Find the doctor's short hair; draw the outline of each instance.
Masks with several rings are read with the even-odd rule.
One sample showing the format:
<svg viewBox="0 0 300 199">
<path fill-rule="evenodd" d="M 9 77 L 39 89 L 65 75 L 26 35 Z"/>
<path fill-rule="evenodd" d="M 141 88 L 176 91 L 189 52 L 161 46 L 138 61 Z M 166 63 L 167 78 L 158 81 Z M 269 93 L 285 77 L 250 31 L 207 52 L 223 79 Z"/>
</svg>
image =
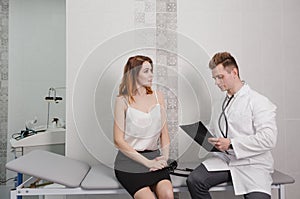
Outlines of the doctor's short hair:
<svg viewBox="0 0 300 199">
<path fill-rule="evenodd" d="M 234 68 L 236 68 L 238 72 L 238 77 L 239 75 L 239 70 L 238 65 L 234 57 L 228 52 L 218 52 L 212 57 L 209 63 L 209 67 L 211 70 L 215 68 L 217 65 L 221 64 L 225 67 L 223 68 L 229 72 Z"/>
</svg>

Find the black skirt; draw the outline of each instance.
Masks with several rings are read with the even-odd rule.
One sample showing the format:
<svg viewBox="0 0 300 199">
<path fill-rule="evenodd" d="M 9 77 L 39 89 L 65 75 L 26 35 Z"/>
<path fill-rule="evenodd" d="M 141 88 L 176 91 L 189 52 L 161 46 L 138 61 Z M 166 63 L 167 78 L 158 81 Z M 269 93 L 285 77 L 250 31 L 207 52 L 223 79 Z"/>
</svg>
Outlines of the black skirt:
<svg viewBox="0 0 300 199">
<path fill-rule="evenodd" d="M 123 187 L 127 190 L 132 197 L 133 197 L 136 192 L 141 189 L 145 187 L 156 185 L 159 181 L 167 179 L 167 180 L 171 181 L 168 169 L 163 169 L 155 171 L 149 171 L 149 169 L 143 165 L 129 158 L 121 152 L 119 151 L 116 157 L 115 162 L 115 175 L 118 180 Z M 154 151 L 144 151 L 139 153 L 149 159 L 153 159 L 161 155 L 158 149 Z"/>
</svg>

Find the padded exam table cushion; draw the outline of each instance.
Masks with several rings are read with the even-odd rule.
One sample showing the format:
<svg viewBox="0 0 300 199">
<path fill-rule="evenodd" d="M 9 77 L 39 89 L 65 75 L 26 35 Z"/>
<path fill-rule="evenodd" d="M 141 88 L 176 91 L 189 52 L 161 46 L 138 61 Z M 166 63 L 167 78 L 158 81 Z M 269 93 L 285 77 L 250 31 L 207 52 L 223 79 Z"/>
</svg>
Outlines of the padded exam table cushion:
<svg viewBox="0 0 300 199">
<path fill-rule="evenodd" d="M 48 151 L 36 150 L 22 156 L 6 164 L 7 169 L 39 178 L 70 187 L 80 187 L 84 189 L 98 190 L 113 189 L 118 189 L 122 188 L 115 177 L 113 169 L 101 164 L 90 167 L 87 163 L 64 156 L 53 153 Z M 285 174 L 275 170 L 272 176 L 273 180 L 273 184 L 287 184 L 294 183 L 295 180 L 291 177 Z M 172 183 L 174 187 L 186 187 L 186 178 L 177 176 L 171 175 Z M 192 162 L 190 163 L 179 163 L 179 168 L 189 168 L 193 169 L 199 165 L 199 163 Z M 230 185 L 225 183 L 223 186 Z"/>
<path fill-rule="evenodd" d="M 115 177 L 114 172 L 114 170 L 102 164 L 100 164 L 92 167 L 83 181 L 82 180 L 81 187 L 84 189 L 100 190 L 103 189 L 118 189 L 122 188 Z"/>
<path fill-rule="evenodd" d="M 113 169 L 106 166 L 102 164 L 95 165 L 91 167 L 86 163 L 76 160 L 72 159 L 68 157 L 56 154 L 51 152 L 39 150 L 35 150 L 16 159 L 11 161 L 6 164 L 7 169 L 53 182 L 59 184 L 64 185 L 71 188 L 76 187 L 81 187 L 82 189 L 91 190 L 119 189 L 122 188 L 121 186 L 115 177 Z M 185 182 L 186 178 L 171 175 L 172 182 L 174 187 L 186 186 Z M 190 165 L 181 165 L 184 166 L 192 166 Z"/>
<path fill-rule="evenodd" d="M 46 180 L 56 183 L 64 185 L 68 187 L 79 187 L 81 183 L 89 171 L 91 167 L 86 163 L 76 160 L 60 155 L 46 151 L 36 150 L 7 163 L 6 166 L 7 169 L 28 175 L 29 175 Z"/>
</svg>

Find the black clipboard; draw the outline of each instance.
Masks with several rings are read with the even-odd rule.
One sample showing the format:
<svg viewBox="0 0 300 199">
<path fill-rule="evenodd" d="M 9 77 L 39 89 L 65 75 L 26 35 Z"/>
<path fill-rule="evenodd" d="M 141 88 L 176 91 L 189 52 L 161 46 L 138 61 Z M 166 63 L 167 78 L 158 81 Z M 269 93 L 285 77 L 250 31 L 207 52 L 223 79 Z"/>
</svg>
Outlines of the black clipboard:
<svg viewBox="0 0 300 199">
<path fill-rule="evenodd" d="M 208 142 L 208 138 L 213 137 L 214 137 L 200 120 L 198 122 L 190 124 L 184 125 L 180 125 L 180 128 L 187 134 L 196 142 L 206 150 L 206 151 L 211 152 L 221 152 L 221 151 L 214 147 L 212 144 Z"/>
</svg>

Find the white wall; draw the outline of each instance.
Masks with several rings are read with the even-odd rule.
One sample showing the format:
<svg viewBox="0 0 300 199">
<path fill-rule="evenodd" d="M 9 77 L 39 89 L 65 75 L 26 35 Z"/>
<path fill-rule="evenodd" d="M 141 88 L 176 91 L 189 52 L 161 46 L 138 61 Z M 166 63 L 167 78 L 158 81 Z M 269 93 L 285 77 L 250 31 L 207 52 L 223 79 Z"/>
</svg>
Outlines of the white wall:
<svg viewBox="0 0 300 199">
<path fill-rule="evenodd" d="M 107 2 L 96 0 L 83 1 L 79 0 L 67 1 L 67 85 L 68 89 L 67 94 L 68 101 L 67 106 L 67 121 L 66 154 L 71 157 L 87 161 L 91 164 L 97 163 L 103 157 L 106 163 L 112 164 L 114 156 L 114 148 L 112 142 L 102 141 L 107 138 L 101 134 L 101 130 L 97 126 L 93 108 L 92 113 L 89 108 L 94 105 L 94 94 L 98 94 L 92 89 L 96 89 L 99 79 L 106 68 L 108 63 L 120 56 L 119 52 L 125 52 L 119 49 L 127 50 L 128 44 L 121 42 L 112 41 L 114 36 L 134 28 L 134 12 L 133 1 L 124 1 L 120 0 Z M 123 66 L 126 58 L 124 57 L 121 62 L 113 63 L 114 68 L 118 68 L 117 70 L 104 75 L 105 76 L 113 75 L 113 79 L 121 75 Z M 83 110 L 79 111 L 74 111 L 74 105 L 76 110 L 78 110 L 76 101 L 87 97 L 86 92 L 89 92 L 88 100 L 79 105 Z M 103 116 L 107 115 L 111 115 L 110 100 L 107 106 L 109 112 L 102 113 Z M 109 120 L 106 124 L 110 130 L 114 120 Z M 85 81 L 79 88 L 74 86 L 81 80 Z M 112 137 L 112 129 L 108 132 L 105 132 L 108 137 Z M 80 121 L 86 120 L 82 122 L 75 121 L 76 116 L 80 117 Z M 106 150 L 107 148 L 110 153 L 101 153 Z M 109 56 L 116 54 L 110 61 Z M 74 93 L 78 93 L 79 96 L 74 98 Z M 87 75 L 83 80 L 80 75 Z M 108 56 L 106 52 L 112 52 Z M 105 147 L 106 143 L 111 146 Z M 105 44 L 107 41 L 110 45 Z"/>
<path fill-rule="evenodd" d="M 177 2 L 178 24 L 178 31 L 192 39 L 206 50 L 209 55 L 213 55 L 217 51 L 226 50 L 232 52 L 236 57 L 241 69 L 241 77 L 249 83 L 251 87 L 256 89 L 271 99 L 278 106 L 278 114 L 277 118 L 279 131 L 277 147 L 273 152 L 275 159 L 275 167 L 292 175 L 296 180 L 296 184 L 287 186 L 287 198 L 298 198 L 300 194 L 299 188 L 300 174 L 300 156 L 297 151 L 298 141 L 300 136 L 297 132 L 300 127 L 300 107 L 298 103 L 300 99 L 300 91 L 298 87 L 298 68 L 297 58 L 300 46 L 300 25 L 298 21 L 300 13 L 300 3 L 295 0 L 287 0 L 243 1 L 235 0 L 219 1 L 215 0 L 203 1 L 186 0 Z M 10 0 L 9 37 L 9 104 L 8 129 L 11 134 L 24 128 L 24 122 L 37 116 L 41 125 L 45 124 L 47 105 L 43 99 L 47 95 L 49 87 L 60 87 L 65 85 L 65 5 L 63 0 Z M 134 1 L 109 1 L 91 0 L 87 1 L 77 0 L 67 1 L 67 15 L 68 19 L 67 30 L 69 35 L 67 44 L 68 52 L 68 85 L 73 85 L 76 80 L 77 70 L 95 47 L 113 36 L 134 28 Z M 68 139 L 67 153 L 72 156 L 79 151 L 78 156 L 88 160 L 93 159 L 81 144 L 77 134 L 72 134 Z M 68 114 L 68 132 L 76 132 L 76 127 L 71 114 L 72 104 L 67 104 Z M 59 104 L 56 110 L 59 117 L 64 117 L 64 104 Z M 69 100 L 73 97 L 69 89 L 68 96 Z M 62 96 L 65 91 L 58 91 Z"/>
<path fill-rule="evenodd" d="M 48 95 L 48 89 L 51 87 L 65 87 L 66 77 L 66 61 L 65 14 L 65 0 L 10 0 L 9 17 L 9 87 L 8 128 L 8 139 L 14 133 L 16 133 L 25 128 L 25 122 L 32 119 L 36 116 L 38 120 L 37 125 L 46 125 L 47 113 L 47 103 L 43 98 Z M 57 90 L 57 95 L 62 96 L 64 100 L 58 104 L 51 104 L 51 113 L 50 117 L 58 117 L 65 120 L 65 88 Z M 9 142 L 8 145 L 8 162 L 12 157 Z"/>
<path fill-rule="evenodd" d="M 300 48 L 300 26 L 299 22 L 300 16 L 300 1 L 288 0 L 243 1 L 235 0 L 220 1 L 216 0 L 202 1 L 186 0 L 188 1 L 178 1 L 178 31 L 192 38 L 204 48 L 210 56 L 219 51 L 230 51 L 236 58 L 240 66 L 241 76 L 250 86 L 265 95 L 273 101 L 278 106 L 277 119 L 279 132 L 277 146 L 273 153 L 275 160 L 275 168 L 283 171 L 293 176 L 296 180 L 295 184 L 287 186 L 287 198 L 300 198 L 299 186 L 300 176 L 300 156 L 297 148 L 300 135 L 298 132 L 300 127 L 300 90 L 297 86 L 299 81 L 298 74 L 299 69 L 297 56 L 299 56 Z"/>
<path fill-rule="evenodd" d="M 224 50 L 229 51 L 236 57 L 240 66 L 241 76 L 253 88 L 270 98 L 278 106 L 278 113 L 277 118 L 279 131 L 277 147 L 273 152 L 275 160 L 275 168 L 283 171 L 295 177 L 297 183 L 287 186 L 287 198 L 298 198 L 300 194 L 299 188 L 300 172 L 300 157 L 297 152 L 297 141 L 300 137 L 297 133 L 300 126 L 300 107 L 297 103 L 300 99 L 300 91 L 297 87 L 297 56 L 300 51 L 300 40 L 298 36 L 300 32 L 300 26 L 297 21 L 300 17 L 300 2 L 293 0 L 286 0 L 244 1 L 234 0 L 220 1 L 216 0 L 202 1 L 187 0 L 177 2 L 177 21 L 178 31 L 190 38 L 204 48 L 208 55 L 212 56 L 215 52 Z M 68 54 L 67 59 L 67 85 L 73 87 L 76 82 L 77 72 L 90 54 L 99 44 L 116 35 L 134 28 L 134 1 L 110 1 L 106 3 L 98 0 L 89 0 L 88 3 L 80 0 L 72 0 L 67 2 L 67 15 L 68 21 L 67 28 L 68 34 L 67 50 Z M 81 143 L 76 127 L 72 110 L 72 89 L 67 92 L 68 101 L 67 108 L 67 152 L 69 156 L 96 163 L 96 161 Z M 215 196 L 219 199 L 225 195 Z M 90 118 L 85 118 L 88 124 Z M 90 129 L 85 131 L 88 135 Z M 90 80 L 87 78 L 87 86 Z M 112 46 L 113 49 L 119 46 Z"/>
</svg>

